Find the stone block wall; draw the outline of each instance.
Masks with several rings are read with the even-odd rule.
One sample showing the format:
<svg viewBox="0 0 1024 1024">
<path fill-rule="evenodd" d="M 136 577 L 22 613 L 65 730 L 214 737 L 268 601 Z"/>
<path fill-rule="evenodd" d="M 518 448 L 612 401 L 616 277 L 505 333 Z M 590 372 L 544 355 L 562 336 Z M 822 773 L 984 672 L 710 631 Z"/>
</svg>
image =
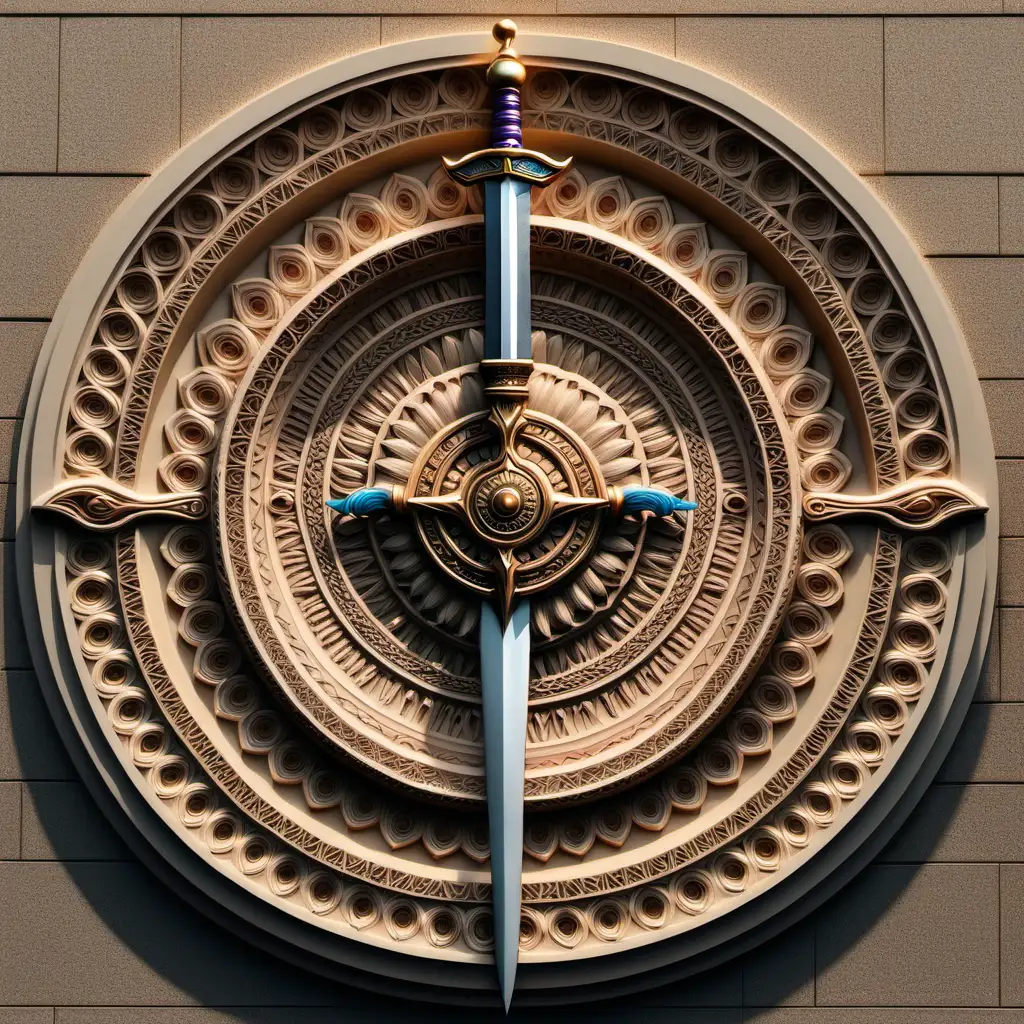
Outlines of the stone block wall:
<svg viewBox="0 0 1024 1024">
<path fill-rule="evenodd" d="M 274 85 L 334 58 L 407 38 L 488 27 L 498 15 L 516 16 L 526 51 L 531 30 L 614 40 L 693 63 L 748 88 L 810 130 L 869 180 L 925 253 L 963 325 L 983 385 L 999 458 L 1002 538 L 1001 595 L 989 665 L 955 749 L 923 803 L 895 841 L 853 885 L 792 930 L 743 961 L 615 1006 L 560 1011 L 550 1019 L 693 1024 L 1022 1024 L 1024 1017 L 1024 64 L 1024 0 L 508 0 L 499 10 L 484 0 L 0 0 L 0 499 L 13 493 L 19 423 L 28 378 L 57 300 L 95 233 L 126 195 L 178 148 L 233 109 Z M 148 873 L 96 811 L 61 746 L 38 691 L 21 631 L 13 571 L 13 516 L 3 518 L 0 707 L 0 1024 L 191 1024 L 424 1020 L 437 1011 L 331 985 L 272 959 L 193 912 Z"/>
</svg>

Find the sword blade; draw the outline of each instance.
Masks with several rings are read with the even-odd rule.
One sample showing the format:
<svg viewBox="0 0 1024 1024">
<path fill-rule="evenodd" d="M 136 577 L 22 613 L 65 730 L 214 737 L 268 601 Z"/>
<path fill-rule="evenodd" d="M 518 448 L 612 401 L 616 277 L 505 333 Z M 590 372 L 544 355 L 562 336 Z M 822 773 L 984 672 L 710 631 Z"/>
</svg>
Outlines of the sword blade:
<svg viewBox="0 0 1024 1024">
<path fill-rule="evenodd" d="M 486 250 L 484 359 L 529 359 L 531 353 L 529 225 L 531 184 L 508 176 L 484 181 L 485 246 Z"/>
<path fill-rule="evenodd" d="M 481 605 L 480 644 L 485 766 L 489 826 L 495 958 L 503 1002 L 507 1013 L 514 988 L 518 956 L 522 878 L 525 756 L 530 648 L 530 602 L 520 600 L 505 628 L 490 604 Z"/>
</svg>

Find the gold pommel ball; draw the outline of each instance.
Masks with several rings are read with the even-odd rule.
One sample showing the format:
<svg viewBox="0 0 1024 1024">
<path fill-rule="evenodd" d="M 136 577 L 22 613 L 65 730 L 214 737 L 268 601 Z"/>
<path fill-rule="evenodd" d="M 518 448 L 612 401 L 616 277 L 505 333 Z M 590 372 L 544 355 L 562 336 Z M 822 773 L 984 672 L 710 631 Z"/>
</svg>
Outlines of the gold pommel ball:
<svg viewBox="0 0 1024 1024">
<path fill-rule="evenodd" d="M 512 48 L 517 31 L 516 23 L 510 19 L 502 19 L 493 26 L 492 31 L 492 36 L 502 46 L 502 52 L 511 52 L 512 56 L 515 56 L 515 52 Z"/>
<path fill-rule="evenodd" d="M 491 498 L 492 509 L 495 514 L 503 518 L 510 518 L 518 513 L 522 505 L 522 496 L 514 487 L 501 487 Z"/>
<path fill-rule="evenodd" d="M 512 87 L 521 87 L 525 82 L 526 70 L 512 47 L 517 31 L 517 25 L 509 19 L 503 19 L 494 25 L 492 32 L 494 37 L 501 45 L 501 49 L 489 65 L 487 72 L 487 83 L 493 89 Z"/>
</svg>

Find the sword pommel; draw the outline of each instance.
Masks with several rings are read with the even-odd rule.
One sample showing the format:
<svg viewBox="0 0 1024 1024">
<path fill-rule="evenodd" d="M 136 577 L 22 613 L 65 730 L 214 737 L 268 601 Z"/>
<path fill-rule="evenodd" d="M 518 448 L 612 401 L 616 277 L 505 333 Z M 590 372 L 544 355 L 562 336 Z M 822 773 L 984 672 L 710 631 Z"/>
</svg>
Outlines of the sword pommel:
<svg viewBox="0 0 1024 1024">
<path fill-rule="evenodd" d="M 493 27 L 494 38 L 501 44 L 501 48 L 488 67 L 486 79 L 493 92 L 493 109 L 491 129 L 491 147 L 499 149 L 522 148 L 522 131 L 520 90 L 526 79 L 526 70 L 512 46 L 517 30 L 515 23 L 505 18 Z"/>
<path fill-rule="evenodd" d="M 513 46 L 517 30 L 516 24 L 509 19 L 504 19 L 495 24 L 492 31 L 494 38 L 501 44 L 501 48 L 489 65 L 486 78 L 489 86 L 494 89 L 514 88 L 518 90 L 525 82 L 526 70 Z"/>
</svg>

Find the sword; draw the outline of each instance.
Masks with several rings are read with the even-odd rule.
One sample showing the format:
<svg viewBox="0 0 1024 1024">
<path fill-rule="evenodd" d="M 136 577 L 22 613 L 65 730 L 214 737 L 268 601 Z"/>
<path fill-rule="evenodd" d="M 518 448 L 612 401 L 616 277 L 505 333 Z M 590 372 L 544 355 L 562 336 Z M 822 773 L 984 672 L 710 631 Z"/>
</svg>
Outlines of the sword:
<svg viewBox="0 0 1024 1024">
<path fill-rule="evenodd" d="M 482 181 L 484 193 L 485 251 L 485 301 L 484 356 L 481 367 L 492 411 L 506 446 L 510 446 L 515 426 L 526 407 L 528 374 L 532 371 L 530 288 L 530 202 L 533 185 L 547 185 L 568 168 L 571 160 L 557 161 L 543 154 L 523 149 L 520 94 L 527 72 L 513 47 L 516 31 L 515 23 L 505 19 L 494 26 L 493 36 L 502 45 L 486 71 L 493 98 L 490 149 L 443 162 L 451 178 L 466 186 Z M 514 553 L 499 553 L 496 565 L 503 592 L 499 599 L 502 618 L 487 604 L 481 609 L 480 632 L 481 690 L 484 736 L 484 754 L 490 843 L 495 960 L 503 1004 L 508 1013 L 515 984 L 520 929 L 526 736 L 530 658 L 530 606 L 524 599 L 513 608 L 516 566 L 508 564 Z M 508 380 L 518 367 L 521 374 L 511 386 Z"/>
<path fill-rule="evenodd" d="M 484 354 L 479 368 L 490 405 L 490 419 L 499 436 L 499 454 L 482 470 L 492 474 L 529 472 L 516 452 L 515 436 L 526 415 L 529 379 L 532 372 L 530 300 L 530 196 L 533 187 L 548 185 L 570 166 L 571 159 L 560 160 L 523 148 L 519 92 L 527 72 L 514 50 L 515 23 L 503 19 L 492 31 L 501 48 L 488 67 L 487 80 L 494 96 L 490 147 L 443 163 L 451 177 L 464 186 L 483 184 L 486 256 Z M 503 1004 L 508 1013 L 515 983 L 520 932 L 526 735 L 530 662 L 530 604 L 517 595 L 516 542 L 491 534 L 485 538 L 493 548 L 494 601 L 482 605 L 479 636 L 486 789 L 490 841 L 495 960 Z M 654 488 L 635 486 L 609 489 L 605 497 L 576 496 L 560 492 L 547 493 L 544 523 L 558 516 L 603 508 L 615 515 L 668 515 L 697 507 L 693 503 Z M 422 496 L 400 488 L 366 487 L 326 504 L 339 514 L 365 516 L 388 510 L 455 515 L 474 526 L 464 491 Z M 515 515 L 520 498 L 514 487 L 502 487 L 489 498 L 495 516 Z"/>
</svg>

